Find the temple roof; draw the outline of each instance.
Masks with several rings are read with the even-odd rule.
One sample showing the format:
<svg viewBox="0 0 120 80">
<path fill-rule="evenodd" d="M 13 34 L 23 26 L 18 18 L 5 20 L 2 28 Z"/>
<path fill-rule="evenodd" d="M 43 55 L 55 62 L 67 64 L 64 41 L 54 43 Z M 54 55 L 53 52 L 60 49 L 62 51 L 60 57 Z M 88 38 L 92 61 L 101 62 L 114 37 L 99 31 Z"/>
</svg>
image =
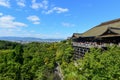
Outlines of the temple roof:
<svg viewBox="0 0 120 80">
<path fill-rule="evenodd" d="M 77 38 L 78 38 L 83 34 L 77 33 L 73 33 L 72 37 Z"/>
<path fill-rule="evenodd" d="M 115 19 L 117 20 L 113 20 L 102 23 L 99 25 L 98 25 L 87 31 L 82 34 L 81 37 L 95 37 L 100 36 L 108 30 L 108 29 L 114 33 L 119 34 L 116 36 L 120 35 L 120 19 Z"/>
</svg>

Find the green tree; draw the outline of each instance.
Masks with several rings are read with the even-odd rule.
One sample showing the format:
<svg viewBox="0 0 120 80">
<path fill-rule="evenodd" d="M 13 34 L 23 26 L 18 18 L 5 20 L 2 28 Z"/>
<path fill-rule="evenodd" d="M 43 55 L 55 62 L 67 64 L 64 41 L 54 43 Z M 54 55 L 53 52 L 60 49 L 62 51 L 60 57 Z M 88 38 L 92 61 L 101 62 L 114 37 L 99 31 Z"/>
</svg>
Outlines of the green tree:
<svg viewBox="0 0 120 80">
<path fill-rule="evenodd" d="M 15 52 L 16 56 L 15 57 L 15 61 L 21 64 L 23 64 L 23 59 L 24 61 L 23 54 L 23 49 L 21 45 L 17 45 L 15 48 Z"/>
<path fill-rule="evenodd" d="M 119 68 L 120 64 L 120 48 L 115 46 L 111 47 L 106 51 L 102 52 L 100 51 L 102 50 L 95 49 L 91 50 L 91 52 L 86 54 L 84 58 L 82 58 L 84 59 L 79 61 L 80 64 L 78 68 L 80 68 L 79 73 L 81 77 L 81 78 L 88 79 L 97 80 L 95 79 L 100 80 L 119 80 L 120 78 L 120 66 Z"/>
</svg>

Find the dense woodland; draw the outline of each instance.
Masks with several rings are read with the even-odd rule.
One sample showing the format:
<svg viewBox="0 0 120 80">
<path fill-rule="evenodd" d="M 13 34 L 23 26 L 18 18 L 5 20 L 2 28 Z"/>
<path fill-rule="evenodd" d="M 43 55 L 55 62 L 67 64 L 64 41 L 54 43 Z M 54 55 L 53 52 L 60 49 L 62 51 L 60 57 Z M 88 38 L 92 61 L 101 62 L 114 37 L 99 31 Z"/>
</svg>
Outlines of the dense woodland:
<svg viewBox="0 0 120 80">
<path fill-rule="evenodd" d="M 56 62 L 63 63 L 61 62 L 65 62 L 69 63 L 72 58 L 72 48 L 69 42 L 64 41 L 57 43 L 58 42 L 52 43 L 42 43 L 34 42 L 26 44 L 22 44 L 13 42 L 4 41 L 0 41 L 0 80 L 54 80 L 52 79 L 56 76 L 54 74 L 54 70 Z"/>
<path fill-rule="evenodd" d="M 35 42 L 24 44 L 22 44 L 14 42 L 4 41 L 0 41 L 0 80 L 55 80 L 56 76 L 54 73 L 56 65 L 56 63 L 57 63 L 61 64 L 59 65 L 62 71 L 63 79 L 66 80 L 119 80 L 120 78 L 120 47 L 115 46 L 107 48 L 109 49 L 105 51 L 101 51 L 100 49 L 91 49 L 91 51 L 90 52 L 85 54 L 85 56 L 81 59 L 74 61 L 72 55 L 73 57 L 73 49 L 70 41 L 65 41 L 50 43 L 41 43 Z M 60 78 L 56 79 L 59 80 L 59 79 Z"/>
</svg>

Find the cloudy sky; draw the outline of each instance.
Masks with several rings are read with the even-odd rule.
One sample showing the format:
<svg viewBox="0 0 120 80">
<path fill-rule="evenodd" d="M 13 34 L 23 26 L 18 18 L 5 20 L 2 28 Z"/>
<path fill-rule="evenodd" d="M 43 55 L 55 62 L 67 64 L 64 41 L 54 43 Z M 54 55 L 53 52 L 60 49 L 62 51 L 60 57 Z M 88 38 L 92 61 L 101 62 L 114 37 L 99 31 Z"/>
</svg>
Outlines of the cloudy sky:
<svg viewBox="0 0 120 80">
<path fill-rule="evenodd" d="M 28 37 L 48 38 L 66 38 L 70 36 L 74 33 L 80 33 L 84 32 L 89 29 L 101 23 L 102 22 L 118 18 L 120 18 L 120 0 L 0 0 L 0 36 L 9 36 Z"/>
</svg>

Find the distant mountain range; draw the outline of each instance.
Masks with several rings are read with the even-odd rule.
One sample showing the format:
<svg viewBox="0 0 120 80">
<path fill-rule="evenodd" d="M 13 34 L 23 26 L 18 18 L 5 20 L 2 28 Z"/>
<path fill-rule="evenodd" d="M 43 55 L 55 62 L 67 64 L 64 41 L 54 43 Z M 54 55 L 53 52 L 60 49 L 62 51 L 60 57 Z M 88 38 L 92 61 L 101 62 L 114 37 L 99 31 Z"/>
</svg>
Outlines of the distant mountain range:
<svg viewBox="0 0 120 80">
<path fill-rule="evenodd" d="M 65 39 L 44 39 L 31 37 L 0 37 L 0 40 L 15 41 L 16 42 L 58 42 L 63 40 Z"/>
</svg>

